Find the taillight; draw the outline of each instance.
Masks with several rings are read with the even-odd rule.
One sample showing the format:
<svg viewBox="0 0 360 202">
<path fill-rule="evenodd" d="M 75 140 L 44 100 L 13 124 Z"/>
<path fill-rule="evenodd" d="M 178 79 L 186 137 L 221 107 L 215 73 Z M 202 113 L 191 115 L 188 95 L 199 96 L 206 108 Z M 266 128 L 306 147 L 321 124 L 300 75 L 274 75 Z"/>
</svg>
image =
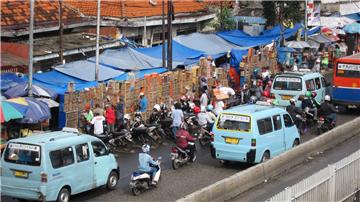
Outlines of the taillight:
<svg viewBox="0 0 360 202">
<path fill-rule="evenodd" d="M 41 172 L 41 182 L 43 183 L 47 183 L 47 174 L 43 172 Z"/>
<path fill-rule="evenodd" d="M 214 133 L 210 132 L 210 141 L 213 142 L 214 142 Z"/>
<path fill-rule="evenodd" d="M 274 93 L 270 93 L 270 98 L 275 99 L 275 94 Z"/>
<path fill-rule="evenodd" d="M 255 147 L 256 145 L 256 139 L 251 139 L 251 146 Z"/>
<path fill-rule="evenodd" d="M 176 147 L 172 147 L 171 152 L 173 153 L 177 153 L 177 151 Z"/>
</svg>

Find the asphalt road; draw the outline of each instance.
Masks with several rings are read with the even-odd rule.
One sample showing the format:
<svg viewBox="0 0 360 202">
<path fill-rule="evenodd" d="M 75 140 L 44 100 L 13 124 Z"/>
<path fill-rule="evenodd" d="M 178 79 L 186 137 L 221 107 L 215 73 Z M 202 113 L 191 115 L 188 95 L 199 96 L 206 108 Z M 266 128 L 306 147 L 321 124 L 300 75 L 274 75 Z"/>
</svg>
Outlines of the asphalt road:
<svg viewBox="0 0 360 202">
<path fill-rule="evenodd" d="M 161 179 L 157 188 L 145 192 L 138 196 L 133 196 L 129 188 L 130 177 L 132 172 L 137 169 L 138 163 L 138 158 L 137 153 L 131 154 L 118 153 L 118 162 L 120 166 L 120 181 L 116 190 L 110 192 L 103 188 L 99 188 L 73 196 L 72 195 L 71 201 L 108 201 L 171 201 L 175 200 L 236 173 L 249 167 L 250 165 L 239 163 L 233 163 L 225 167 L 221 166 L 216 159 L 212 159 L 210 155 L 209 147 L 202 148 L 198 145 L 197 158 L 196 162 L 174 171 L 171 167 L 170 151 L 172 144 L 167 141 L 164 145 L 151 151 L 152 156 L 156 157 L 161 155 L 163 159 Z M 352 110 L 338 115 L 338 124 L 342 124 L 355 118 L 360 114 L 358 110 Z M 312 138 L 316 137 L 312 130 L 312 134 L 303 135 L 301 141 L 305 142 Z M 14 201 L 7 197 L 1 197 L 2 201 Z"/>
</svg>

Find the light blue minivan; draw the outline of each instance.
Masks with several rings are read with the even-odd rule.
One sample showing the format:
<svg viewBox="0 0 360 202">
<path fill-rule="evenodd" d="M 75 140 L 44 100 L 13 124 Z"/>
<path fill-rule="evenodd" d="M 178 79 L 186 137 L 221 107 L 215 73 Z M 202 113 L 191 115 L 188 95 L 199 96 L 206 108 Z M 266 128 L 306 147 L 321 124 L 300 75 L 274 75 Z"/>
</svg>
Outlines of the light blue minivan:
<svg viewBox="0 0 360 202">
<path fill-rule="evenodd" d="M 331 85 L 326 82 L 324 77 L 320 73 L 306 71 L 304 72 L 286 72 L 275 76 L 274 81 L 272 85 L 271 92 L 271 97 L 279 101 L 279 106 L 286 106 L 290 105 L 289 100 L 292 98 L 296 100 L 296 106 L 301 108 L 301 102 L 298 98 L 302 95 L 304 96 L 307 91 L 316 92 L 315 100 L 319 103 L 323 103 L 326 93 L 326 87 Z"/>
<path fill-rule="evenodd" d="M 1 194 L 7 196 L 22 199 L 48 201 L 69 201 L 70 195 L 76 194 L 82 192 L 104 185 L 111 189 L 115 189 L 119 178 L 119 167 L 114 155 L 110 153 L 104 143 L 96 137 L 75 132 L 58 131 L 34 135 L 23 138 L 10 140 L 7 144 L 1 159 Z"/>
<path fill-rule="evenodd" d="M 297 129 L 288 113 L 283 109 L 278 107 L 259 105 L 255 104 L 253 105 L 244 105 L 231 108 L 223 111 L 218 117 L 213 129 L 214 140 L 211 146 L 211 154 L 213 158 L 219 159 L 221 163 L 233 161 L 252 163 L 259 163 L 278 155 L 285 151 L 290 149 L 300 143 L 300 137 Z"/>
</svg>

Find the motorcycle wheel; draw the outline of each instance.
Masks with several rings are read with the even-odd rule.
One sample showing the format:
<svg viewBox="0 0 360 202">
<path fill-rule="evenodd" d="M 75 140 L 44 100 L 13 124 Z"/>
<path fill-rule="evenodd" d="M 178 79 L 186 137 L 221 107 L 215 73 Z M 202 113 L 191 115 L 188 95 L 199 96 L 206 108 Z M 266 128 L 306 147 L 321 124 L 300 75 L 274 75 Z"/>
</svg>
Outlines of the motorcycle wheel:
<svg viewBox="0 0 360 202">
<path fill-rule="evenodd" d="M 199 138 L 199 140 L 200 146 L 204 147 L 205 146 L 210 142 L 208 141 L 207 141 L 205 137 L 201 137 L 203 138 Z"/>
<path fill-rule="evenodd" d="M 173 160 L 172 161 L 172 168 L 175 170 L 179 168 L 180 166 L 180 162 L 178 161 L 175 160 L 177 159 Z"/>
<path fill-rule="evenodd" d="M 140 195 L 141 191 L 139 188 L 135 187 L 131 189 L 133 195 L 136 196 Z"/>
</svg>

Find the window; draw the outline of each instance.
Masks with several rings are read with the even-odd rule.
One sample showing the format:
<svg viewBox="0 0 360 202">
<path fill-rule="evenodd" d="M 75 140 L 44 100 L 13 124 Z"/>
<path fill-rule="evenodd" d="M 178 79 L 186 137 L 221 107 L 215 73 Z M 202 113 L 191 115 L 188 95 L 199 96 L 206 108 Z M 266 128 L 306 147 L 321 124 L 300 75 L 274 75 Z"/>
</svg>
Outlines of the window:
<svg viewBox="0 0 360 202">
<path fill-rule="evenodd" d="M 315 84 L 317 90 L 321 88 L 321 83 L 320 78 L 315 78 L 315 82 L 316 86 Z M 325 86 L 324 85 L 324 87 L 325 87 Z"/>
<path fill-rule="evenodd" d="M 73 164 L 74 162 L 74 158 L 73 149 L 70 147 L 68 147 L 63 149 L 52 151 L 50 153 L 50 157 L 52 165 L 54 169 L 67 166 Z"/>
<path fill-rule="evenodd" d="M 281 118 L 280 115 L 276 115 L 272 117 L 273 119 L 274 127 L 274 131 L 279 130 L 282 128 Z"/>
<path fill-rule="evenodd" d="M 85 144 L 80 144 L 75 146 L 77 162 L 80 162 L 85 161 L 89 159 L 89 148 L 87 143 L 83 143 Z"/>
<path fill-rule="evenodd" d="M 284 114 L 283 116 L 284 120 L 284 123 L 285 127 L 290 127 L 294 125 L 294 124 L 291 118 L 288 114 Z"/>
<path fill-rule="evenodd" d="M 288 77 L 280 76 L 275 79 L 274 87 L 272 87 L 276 90 L 286 90 L 301 91 L 302 89 L 302 85 L 301 78 L 295 77 Z"/>
<path fill-rule="evenodd" d="M 264 118 L 266 119 L 261 119 L 257 121 L 259 131 L 260 135 L 262 135 L 273 131 L 273 128 L 271 118 Z"/>
<path fill-rule="evenodd" d="M 326 81 L 325 78 L 321 77 L 322 88 L 323 86 L 325 89 L 326 85 Z"/>
<path fill-rule="evenodd" d="M 243 131 L 247 132 L 250 131 L 251 127 L 251 120 L 249 116 L 235 115 L 231 114 L 227 114 L 223 113 L 224 114 L 221 114 L 218 120 L 217 128 L 219 129 L 232 130 Z"/>
<path fill-rule="evenodd" d="M 27 144 L 13 143 L 9 143 L 5 151 L 4 156 L 5 161 L 17 164 L 22 164 L 36 166 L 40 166 L 41 162 L 40 155 L 41 154 L 40 150 L 40 146 L 36 145 Z"/>
<path fill-rule="evenodd" d="M 309 79 L 311 80 L 306 80 L 306 82 L 305 80 L 306 88 L 308 91 L 312 91 L 315 90 L 315 84 L 313 79 Z"/>
<path fill-rule="evenodd" d="M 95 141 L 90 144 L 92 144 L 93 150 L 95 157 L 103 156 L 107 154 L 105 145 L 103 143 L 98 141 Z"/>
</svg>

